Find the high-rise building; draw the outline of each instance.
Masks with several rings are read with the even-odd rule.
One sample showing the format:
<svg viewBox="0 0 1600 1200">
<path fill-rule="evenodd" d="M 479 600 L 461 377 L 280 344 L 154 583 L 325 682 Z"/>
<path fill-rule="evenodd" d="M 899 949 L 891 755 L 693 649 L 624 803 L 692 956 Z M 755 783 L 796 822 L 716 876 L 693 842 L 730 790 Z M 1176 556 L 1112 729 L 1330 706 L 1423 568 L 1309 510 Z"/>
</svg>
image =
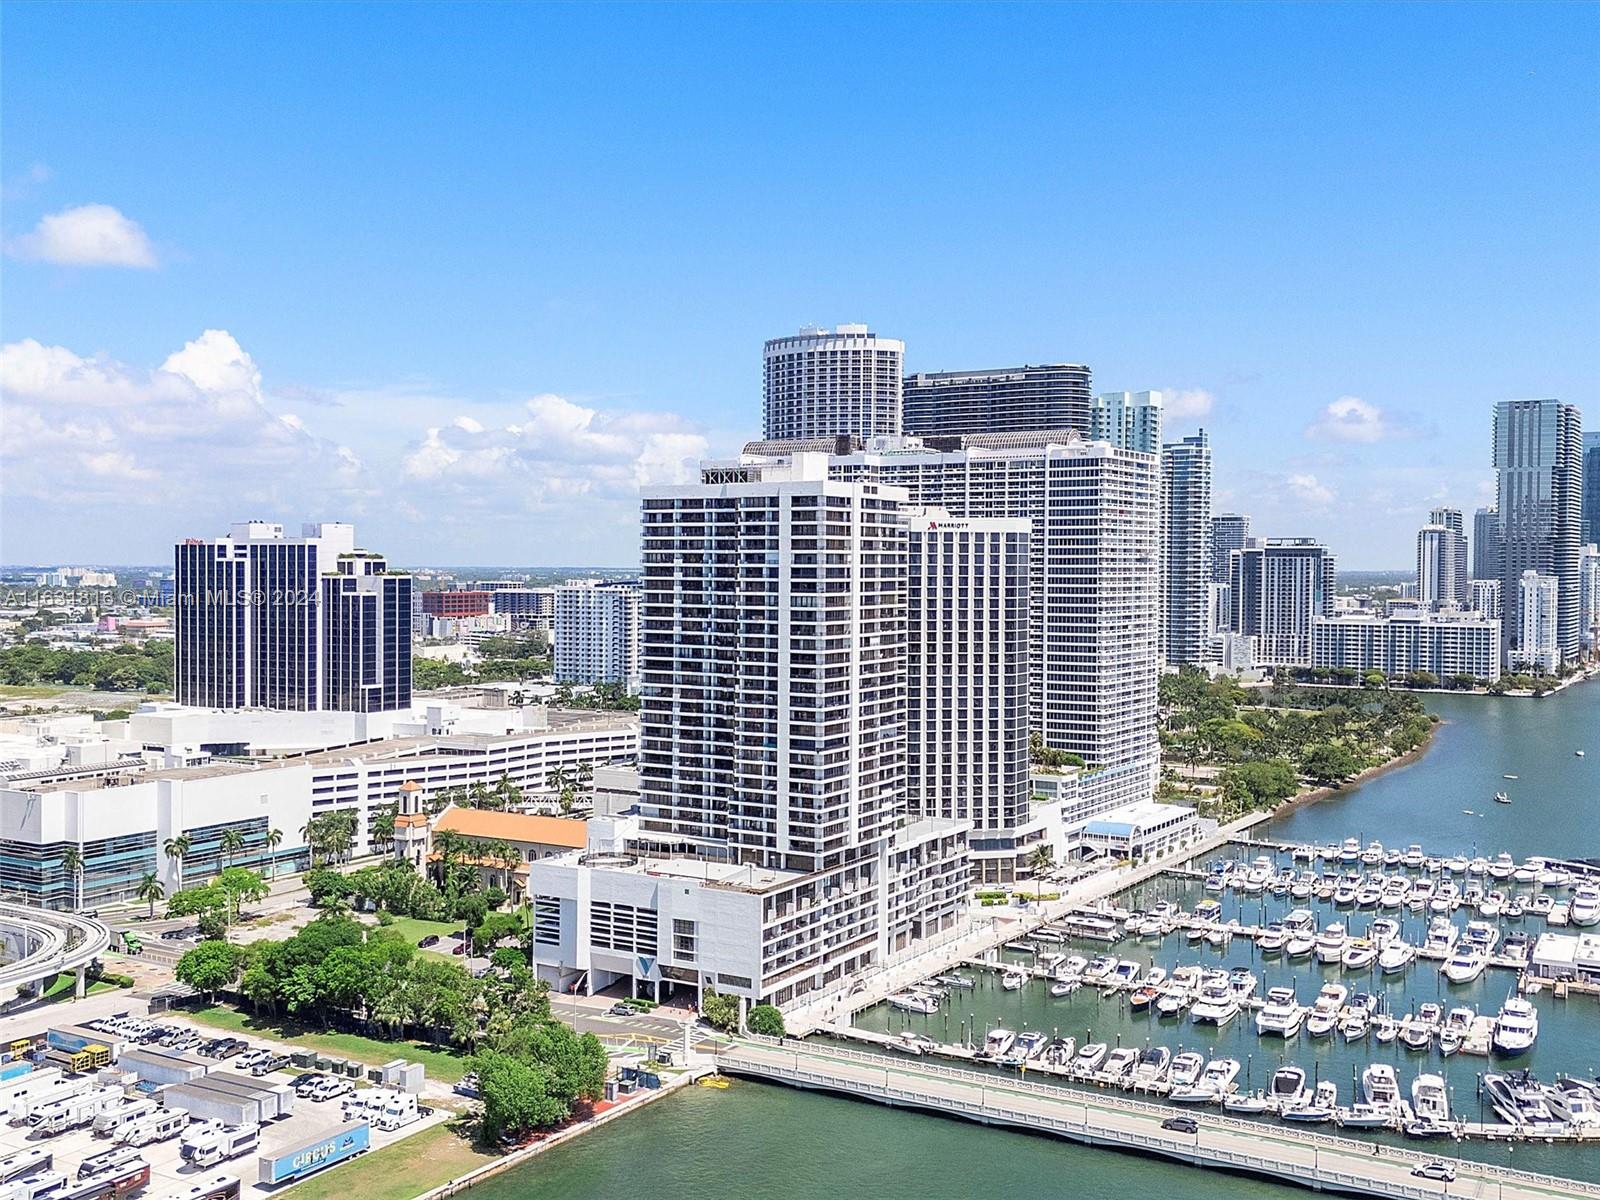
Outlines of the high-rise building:
<svg viewBox="0 0 1600 1200">
<path fill-rule="evenodd" d="M 904 489 L 911 504 L 942 507 L 958 518 L 1025 517 L 1033 523 L 1030 544 L 1030 727 L 1048 747 L 1076 754 L 1100 769 L 1084 779 L 1091 805 L 1107 808 L 1151 798 L 1160 757 L 1156 726 L 1159 606 L 1159 465 L 1155 455 L 1120 450 L 1102 442 L 1086 442 L 1070 431 L 963 437 L 933 446 L 913 438 L 881 439 L 840 447 L 827 439 L 809 443 L 755 442 L 746 447 L 747 455 L 780 456 L 848 449 L 831 457 L 830 472 L 838 479 L 873 479 Z"/>
<path fill-rule="evenodd" d="M 1159 454 L 1163 400 L 1160 391 L 1114 392 L 1098 395 L 1092 404 L 1090 437 L 1096 441 L 1105 441 L 1120 449 L 1152 454 Z"/>
<path fill-rule="evenodd" d="M 555 589 L 553 674 L 558 682 L 577 684 L 622 684 L 630 693 L 639 691 L 640 659 L 640 591 L 636 581 L 570 581 Z"/>
<path fill-rule="evenodd" d="M 1203 659 L 1210 634 L 1208 596 L 1211 573 L 1211 450 L 1204 430 L 1162 448 L 1161 561 L 1160 565 L 1162 598 L 1160 656 L 1168 664 L 1199 664 Z"/>
<path fill-rule="evenodd" d="M 1554 674 L 1563 661 L 1559 638 L 1560 581 L 1557 577 L 1528 570 L 1519 579 L 1520 636 L 1508 659 L 1513 670 Z"/>
<path fill-rule="evenodd" d="M 1580 639 L 1583 647 L 1592 652 L 1600 649 L 1600 546 L 1590 542 L 1583 549 L 1580 557 L 1579 580 L 1579 613 Z"/>
<path fill-rule="evenodd" d="M 385 560 L 373 554 L 341 555 L 332 572 L 321 576 L 324 668 L 322 675 L 322 709 L 362 712 L 389 712 L 410 707 L 412 692 L 412 578 L 406 574 L 389 574 Z"/>
<path fill-rule="evenodd" d="M 1490 507 L 1480 507 L 1475 512 L 1471 551 L 1471 575 L 1474 580 L 1500 580 L 1502 576 L 1502 540 L 1497 509 Z"/>
<path fill-rule="evenodd" d="M 175 547 L 175 692 L 179 704 L 201 707 L 311 711 L 355 705 L 364 712 L 375 702 L 406 706 L 410 698 L 409 577 L 355 571 L 350 561 L 357 556 L 352 525 L 335 523 L 307 524 L 298 538 L 286 537 L 281 523 L 247 522 L 234 525 L 226 538 L 188 539 Z M 328 575 L 350 580 L 351 596 L 366 594 L 379 603 L 397 602 L 404 589 L 405 636 L 389 633 L 383 615 L 373 625 L 355 619 L 356 604 L 344 604 L 344 585 L 330 590 L 323 583 Z M 351 676 L 349 639 L 370 634 L 386 641 L 376 653 L 374 675 Z M 335 620 L 324 616 L 325 601 L 336 594 L 342 600 Z M 335 686 L 328 687 L 330 669 L 339 677 Z M 336 671 L 329 655 L 338 655 Z"/>
<path fill-rule="evenodd" d="M 866 325 L 844 323 L 831 332 L 817 327 L 803 328 L 797 335 L 769 340 L 764 350 L 764 430 L 768 439 L 818 438 L 851 435 L 866 437 L 901 432 L 903 341 L 874 336 Z"/>
<path fill-rule="evenodd" d="M 1453 603 L 1462 609 L 1468 605 L 1470 597 L 1469 553 L 1464 516 L 1460 509 L 1448 507 L 1437 507 L 1429 511 L 1428 524 L 1446 531 L 1441 550 L 1443 557 L 1440 564 L 1444 569 L 1441 573 L 1442 591 L 1435 603 L 1442 604 Z"/>
<path fill-rule="evenodd" d="M 929 437 L 1071 429 L 1088 436 L 1093 399 L 1090 369 L 1086 365 L 1059 363 L 963 372 L 916 373 L 905 378 L 903 385 L 903 431 L 908 434 Z"/>
<path fill-rule="evenodd" d="M 1332 615 L 1336 581 L 1336 560 L 1326 547 L 1309 538 L 1290 539 L 1255 539 L 1232 555 L 1232 632 L 1256 638 L 1256 661 L 1265 664 L 1310 666 L 1314 618 Z"/>
<path fill-rule="evenodd" d="M 1600 431 L 1587 431 L 1582 434 L 1582 468 L 1581 541 L 1585 544 L 1600 544 Z"/>
<path fill-rule="evenodd" d="M 1500 594 L 1500 581 L 1496 579 L 1473 579 L 1471 583 L 1471 611 L 1484 618 L 1498 620 L 1502 617 L 1502 609 Z"/>
<path fill-rule="evenodd" d="M 1214 515 L 1211 520 L 1211 537 L 1210 560 L 1212 582 L 1222 585 L 1230 584 L 1231 553 L 1246 546 L 1250 536 L 1250 519 L 1247 515 L 1228 513 Z"/>
<path fill-rule="evenodd" d="M 940 508 L 908 508 L 907 605 L 907 806 L 909 814 L 971 821 L 974 868 L 979 883 L 1012 882 L 1027 870 L 1027 851 L 1017 834 L 1031 818 L 1030 751 L 1028 741 L 1028 594 L 1030 522 L 1022 518 L 956 519 Z"/>
<path fill-rule="evenodd" d="M 1501 570 L 1504 615 L 1502 630 L 1507 652 L 1524 651 L 1516 659 L 1526 663 L 1543 653 L 1542 648 L 1524 648 L 1522 638 L 1532 630 L 1543 631 L 1539 620 L 1525 620 L 1521 605 L 1527 593 L 1522 582 L 1527 571 L 1557 580 L 1556 652 L 1562 662 L 1576 659 L 1579 649 L 1578 603 L 1579 527 L 1581 512 L 1581 420 L 1578 408 L 1552 399 L 1502 401 L 1495 406 L 1492 429 L 1493 462 L 1497 473 L 1497 507 L 1503 539 Z"/>
</svg>

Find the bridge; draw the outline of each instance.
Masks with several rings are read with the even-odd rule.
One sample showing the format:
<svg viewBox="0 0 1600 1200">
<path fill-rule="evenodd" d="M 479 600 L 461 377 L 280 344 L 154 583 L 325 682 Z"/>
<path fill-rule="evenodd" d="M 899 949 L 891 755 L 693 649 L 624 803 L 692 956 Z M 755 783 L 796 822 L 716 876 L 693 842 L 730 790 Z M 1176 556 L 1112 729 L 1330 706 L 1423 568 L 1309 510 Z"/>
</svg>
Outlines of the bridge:
<svg viewBox="0 0 1600 1200">
<path fill-rule="evenodd" d="M 110 947 L 111 929 L 101 921 L 74 913 L 47 910 L 0 900 L 0 945 L 9 961 L 0 966 L 0 995 L 47 980 L 60 972 L 75 972 L 77 977 L 77 995 L 83 995 L 87 967 Z"/>
<path fill-rule="evenodd" d="M 1196 1111 L 1198 1134 L 1161 1129 L 1161 1122 L 1180 1110 L 1117 1096 L 1100 1095 L 958 1067 L 925 1064 L 913 1060 L 850 1049 L 748 1037 L 717 1053 L 718 1068 L 727 1074 L 834 1093 L 896 1107 L 913 1108 L 981 1123 L 1052 1135 L 1084 1144 L 1145 1153 L 1202 1167 L 1261 1177 L 1318 1191 L 1409 1200 L 1473 1197 L 1479 1200 L 1550 1200 L 1600 1196 L 1600 1185 L 1510 1169 L 1465 1159 L 1446 1159 L 1458 1172 L 1450 1186 L 1411 1175 L 1415 1162 L 1438 1157 L 1430 1148 L 1403 1151 L 1336 1136 Z"/>
</svg>

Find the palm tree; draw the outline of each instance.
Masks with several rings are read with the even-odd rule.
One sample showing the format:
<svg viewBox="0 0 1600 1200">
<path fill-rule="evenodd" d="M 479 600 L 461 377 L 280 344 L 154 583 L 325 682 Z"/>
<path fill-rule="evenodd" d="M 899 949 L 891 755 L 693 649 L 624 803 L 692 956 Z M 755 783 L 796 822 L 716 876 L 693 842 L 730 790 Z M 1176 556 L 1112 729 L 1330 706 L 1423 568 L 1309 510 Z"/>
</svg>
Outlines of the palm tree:
<svg viewBox="0 0 1600 1200">
<path fill-rule="evenodd" d="M 275 883 L 277 862 L 276 851 L 283 840 L 284 836 L 281 830 L 273 828 L 266 834 L 265 843 L 270 855 L 270 862 L 271 878 Z"/>
<path fill-rule="evenodd" d="M 221 835 L 219 841 L 219 847 L 227 865 L 231 867 L 235 856 L 245 848 L 245 840 L 241 832 L 235 829 L 227 829 Z"/>
<path fill-rule="evenodd" d="M 526 703 L 526 693 L 520 689 L 512 691 L 510 697 L 510 701 L 513 706 L 518 707 L 523 707 Z"/>
<path fill-rule="evenodd" d="M 183 886 L 182 881 L 183 860 L 192 847 L 191 839 L 186 835 L 180 835 L 167 839 L 163 846 L 164 853 L 170 859 L 177 863 L 177 889 L 181 891 Z"/>
<path fill-rule="evenodd" d="M 1029 865 L 1035 875 L 1039 876 L 1049 870 L 1053 863 L 1053 847 L 1047 843 L 1036 846 L 1030 854 L 1028 859 Z"/>
<path fill-rule="evenodd" d="M 579 763 L 577 767 L 577 783 L 581 788 L 592 784 L 594 774 L 592 764 L 586 761 Z"/>
<path fill-rule="evenodd" d="M 313 816 L 302 826 L 300 833 L 309 851 L 310 864 L 314 869 L 317 865 L 317 857 L 320 850 L 319 839 L 321 835 L 322 823 L 321 816 Z"/>
<path fill-rule="evenodd" d="M 568 774 L 566 768 L 558 767 L 546 772 L 546 785 L 551 791 L 559 793 L 568 786 Z"/>
<path fill-rule="evenodd" d="M 153 919 L 154 904 L 165 897 L 165 890 L 156 873 L 152 871 L 144 874 L 136 891 L 136 898 L 146 900 L 149 905 L 149 919 Z"/>
<path fill-rule="evenodd" d="M 68 847 L 61 853 L 61 865 L 63 869 L 73 876 L 75 883 L 75 897 L 74 912 L 82 908 L 82 877 L 84 861 L 81 849 L 76 847 Z"/>
</svg>

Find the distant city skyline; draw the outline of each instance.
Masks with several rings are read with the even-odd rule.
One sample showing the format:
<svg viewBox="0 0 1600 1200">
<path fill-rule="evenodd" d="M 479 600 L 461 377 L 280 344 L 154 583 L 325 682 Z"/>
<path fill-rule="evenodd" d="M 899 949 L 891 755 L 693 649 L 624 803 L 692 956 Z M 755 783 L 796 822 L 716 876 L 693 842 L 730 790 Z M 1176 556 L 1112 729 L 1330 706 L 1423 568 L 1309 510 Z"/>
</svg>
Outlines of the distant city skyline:
<svg viewBox="0 0 1600 1200">
<path fill-rule="evenodd" d="M 1250 513 L 1258 536 L 1316 538 L 1352 569 L 1404 569 L 1429 509 L 1485 507 L 1495 494 L 1484 438 L 1495 402 L 1555 396 L 1600 425 L 1600 245 L 1594 214 L 1600 23 L 1584 6 L 1058 8 L 854 7 L 851 39 L 823 41 L 806 9 L 654 9 L 386 7 L 380 50 L 352 58 L 376 17 L 359 5 L 275 8 L 268 39 L 259 9 L 85 5 L 11 7 L 5 30 L 0 384 L 5 402 L 1 561 L 158 563 L 174 539 L 248 520 L 354 522 L 396 562 L 445 566 L 549 562 L 614 566 L 636 562 L 638 488 L 691 480 L 696 459 L 732 453 L 763 429 L 763 344 L 808 324 L 861 323 L 904 344 L 907 374 L 1084 363 L 1096 394 L 1161 390 L 1165 441 L 1207 430 L 1214 457 L 1214 511 Z M 515 72 L 440 48 L 520 47 Z M 287 78 L 297 102 L 232 116 Z M 1162 87 L 1126 88 L 1127 61 Z M 1073 44 L 1073 86 L 1063 86 L 1060 45 Z M 961 73 L 927 72 L 924 62 L 963 61 Z M 775 63 L 772 44 L 808 47 Z"/>
</svg>

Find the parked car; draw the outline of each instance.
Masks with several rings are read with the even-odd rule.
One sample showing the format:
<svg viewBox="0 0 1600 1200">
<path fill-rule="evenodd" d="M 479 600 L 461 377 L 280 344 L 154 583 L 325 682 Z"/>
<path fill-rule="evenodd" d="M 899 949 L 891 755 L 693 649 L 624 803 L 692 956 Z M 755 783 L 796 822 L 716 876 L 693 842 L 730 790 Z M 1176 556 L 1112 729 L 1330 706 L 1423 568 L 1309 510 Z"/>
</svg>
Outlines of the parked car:
<svg viewBox="0 0 1600 1200">
<path fill-rule="evenodd" d="M 290 1084 L 299 1096 L 307 1096 L 315 1087 L 328 1080 L 329 1076 L 316 1072 L 300 1074 Z"/>
<path fill-rule="evenodd" d="M 256 1060 L 250 1068 L 252 1076 L 260 1077 L 275 1071 L 284 1069 L 290 1065 L 290 1059 L 285 1055 L 269 1053 L 266 1057 Z"/>
<path fill-rule="evenodd" d="M 242 1039 L 234 1037 L 226 1038 L 216 1053 L 216 1057 L 223 1060 L 239 1055 L 248 1049 L 248 1043 Z"/>
<path fill-rule="evenodd" d="M 625 1002 L 618 1002 L 608 1010 L 607 1015 L 618 1017 L 625 1017 L 635 1015 L 637 1010 L 631 1005 Z"/>
<path fill-rule="evenodd" d="M 440 942 L 440 935 L 436 934 L 428 934 L 417 942 L 419 948 L 429 948 L 436 945 Z"/>
<path fill-rule="evenodd" d="M 1199 1130 L 1199 1124 L 1195 1118 L 1181 1115 L 1168 1118 L 1162 1121 L 1161 1129 L 1188 1134 L 1197 1134 Z"/>
<path fill-rule="evenodd" d="M 328 1078 L 311 1088 L 308 1093 L 308 1098 L 316 1103 L 335 1099 L 354 1092 L 353 1083 L 348 1079 L 342 1078 Z"/>
</svg>

